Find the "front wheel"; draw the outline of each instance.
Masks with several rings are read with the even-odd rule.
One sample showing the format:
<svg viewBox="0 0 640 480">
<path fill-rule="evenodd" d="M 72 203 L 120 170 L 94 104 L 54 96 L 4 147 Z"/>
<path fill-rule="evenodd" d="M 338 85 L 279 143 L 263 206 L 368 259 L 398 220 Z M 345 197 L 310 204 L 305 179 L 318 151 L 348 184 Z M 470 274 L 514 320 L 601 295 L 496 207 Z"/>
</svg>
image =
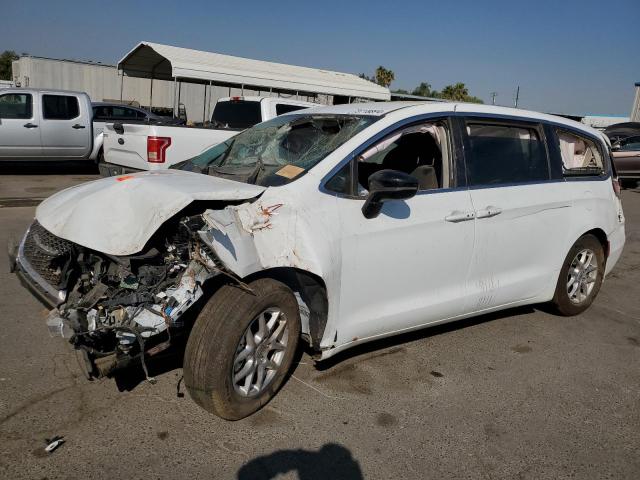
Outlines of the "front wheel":
<svg viewBox="0 0 640 480">
<path fill-rule="evenodd" d="M 228 420 L 238 420 L 252 414 L 266 404 L 276 393 L 282 384 L 292 364 L 300 334 L 300 323 L 298 305 L 293 292 L 285 285 L 272 279 L 259 279 L 249 284 L 252 293 L 236 286 L 224 286 L 212 296 L 199 315 L 188 340 L 184 360 L 184 379 L 186 388 L 194 401 L 206 410 Z"/>
<path fill-rule="evenodd" d="M 561 270 L 553 300 L 553 304 L 559 313 L 566 316 L 578 315 L 589 307 L 599 292 L 604 275 L 605 265 L 604 250 L 599 240 L 591 234 L 587 234 L 578 239 L 570 250 L 564 262 Z"/>
</svg>

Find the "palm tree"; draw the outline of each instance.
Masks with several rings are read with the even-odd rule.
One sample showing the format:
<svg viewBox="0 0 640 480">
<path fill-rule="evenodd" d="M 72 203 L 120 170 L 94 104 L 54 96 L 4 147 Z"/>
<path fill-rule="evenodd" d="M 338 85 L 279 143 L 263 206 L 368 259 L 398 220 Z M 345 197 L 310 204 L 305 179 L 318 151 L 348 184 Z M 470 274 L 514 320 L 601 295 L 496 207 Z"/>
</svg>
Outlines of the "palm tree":
<svg viewBox="0 0 640 480">
<path fill-rule="evenodd" d="M 469 94 L 468 90 L 465 84 L 460 82 L 453 85 L 449 85 L 443 88 L 441 95 L 443 98 L 452 100 L 457 101 L 464 101 L 468 98 Z"/>
<path fill-rule="evenodd" d="M 379 66 L 375 72 L 375 77 L 376 83 L 380 85 L 385 87 L 389 87 L 394 80 L 395 76 L 393 71 L 389 70 L 382 66 Z"/>
</svg>

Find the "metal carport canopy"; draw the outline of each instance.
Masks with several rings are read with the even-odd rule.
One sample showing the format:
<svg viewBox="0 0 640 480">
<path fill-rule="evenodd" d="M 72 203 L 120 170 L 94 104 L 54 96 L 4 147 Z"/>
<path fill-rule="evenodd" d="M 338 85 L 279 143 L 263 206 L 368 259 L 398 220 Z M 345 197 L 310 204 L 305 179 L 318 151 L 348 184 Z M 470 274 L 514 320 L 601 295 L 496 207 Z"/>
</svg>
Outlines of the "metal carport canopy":
<svg viewBox="0 0 640 480">
<path fill-rule="evenodd" d="M 194 82 L 209 83 L 236 84 L 251 88 L 274 89 L 353 97 L 360 97 L 375 100 L 390 100 L 390 93 L 388 89 L 351 74 L 256 60 L 148 42 L 141 42 L 118 62 L 118 69 L 128 76 L 167 80 L 180 79 Z"/>
</svg>

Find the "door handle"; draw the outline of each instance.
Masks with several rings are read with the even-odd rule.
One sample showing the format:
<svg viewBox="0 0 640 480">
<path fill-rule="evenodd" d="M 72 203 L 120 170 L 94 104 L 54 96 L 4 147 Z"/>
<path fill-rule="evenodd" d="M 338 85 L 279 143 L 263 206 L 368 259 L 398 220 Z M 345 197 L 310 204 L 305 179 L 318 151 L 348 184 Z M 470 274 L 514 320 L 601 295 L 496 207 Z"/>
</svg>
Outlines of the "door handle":
<svg viewBox="0 0 640 480">
<path fill-rule="evenodd" d="M 85 127 L 84 125 L 76 124 L 72 126 L 72 128 L 77 129 L 84 129 Z"/>
<path fill-rule="evenodd" d="M 38 128 L 38 125 L 32 124 L 33 123 L 28 123 L 23 125 L 24 127 L 29 129 L 34 128 Z"/>
<path fill-rule="evenodd" d="M 498 207 L 492 206 L 487 206 L 487 207 L 483 209 L 478 211 L 476 215 L 476 218 L 488 218 L 493 217 L 498 215 L 503 212 L 501 211 L 503 210 Z"/>
<path fill-rule="evenodd" d="M 455 210 L 450 213 L 449 215 L 445 217 L 445 221 L 455 223 L 472 220 L 475 218 L 475 213 L 472 211 L 466 211 L 466 212 Z"/>
</svg>

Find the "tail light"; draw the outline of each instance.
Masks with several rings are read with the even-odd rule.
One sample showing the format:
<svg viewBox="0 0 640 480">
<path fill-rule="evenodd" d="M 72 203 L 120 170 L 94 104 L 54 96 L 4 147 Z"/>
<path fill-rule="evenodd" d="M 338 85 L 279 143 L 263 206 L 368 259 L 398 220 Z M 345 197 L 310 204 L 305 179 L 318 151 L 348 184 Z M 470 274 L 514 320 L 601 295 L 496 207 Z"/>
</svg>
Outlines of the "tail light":
<svg viewBox="0 0 640 480">
<path fill-rule="evenodd" d="M 167 149 L 171 144 L 171 137 L 164 137 L 148 136 L 147 139 L 147 161 L 150 163 L 165 163 L 165 153 Z"/>
<path fill-rule="evenodd" d="M 612 184 L 614 192 L 619 199 L 621 195 L 621 189 L 619 181 L 617 177 L 613 176 L 612 177 Z"/>
</svg>

